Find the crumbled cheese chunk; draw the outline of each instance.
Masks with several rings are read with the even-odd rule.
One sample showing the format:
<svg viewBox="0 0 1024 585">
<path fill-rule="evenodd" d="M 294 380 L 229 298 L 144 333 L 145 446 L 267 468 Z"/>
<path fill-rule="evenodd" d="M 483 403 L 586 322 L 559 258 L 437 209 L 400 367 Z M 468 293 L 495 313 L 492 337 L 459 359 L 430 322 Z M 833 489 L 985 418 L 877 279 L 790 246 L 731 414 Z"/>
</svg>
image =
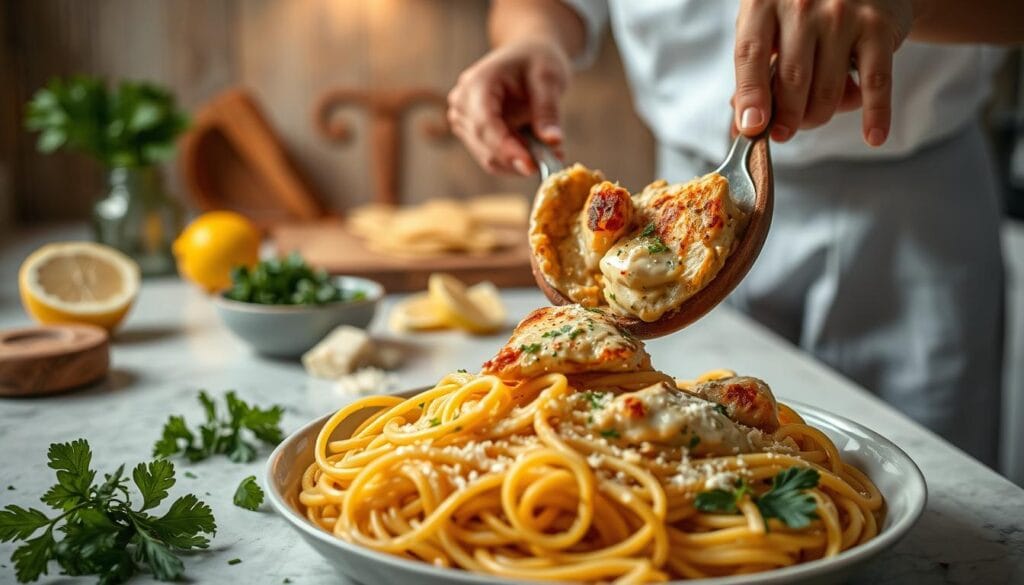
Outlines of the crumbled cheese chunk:
<svg viewBox="0 0 1024 585">
<path fill-rule="evenodd" d="M 395 389 L 398 381 L 396 376 L 380 369 L 372 367 L 365 367 L 351 374 L 344 375 L 336 380 L 335 387 L 342 394 L 358 396 L 381 393 Z"/>
<path fill-rule="evenodd" d="M 375 349 L 374 344 L 365 331 L 351 326 L 343 325 L 336 328 L 313 348 L 302 356 L 302 362 L 307 372 L 316 377 L 331 379 L 337 379 L 354 371 L 371 362 Z"/>
</svg>

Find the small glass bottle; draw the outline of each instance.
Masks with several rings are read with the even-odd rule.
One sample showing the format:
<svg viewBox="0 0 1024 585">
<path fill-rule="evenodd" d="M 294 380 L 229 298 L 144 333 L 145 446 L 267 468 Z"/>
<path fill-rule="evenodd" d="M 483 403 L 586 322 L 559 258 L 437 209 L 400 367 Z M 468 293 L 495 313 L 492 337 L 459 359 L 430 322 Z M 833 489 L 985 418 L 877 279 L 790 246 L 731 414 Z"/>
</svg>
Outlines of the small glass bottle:
<svg viewBox="0 0 1024 585">
<path fill-rule="evenodd" d="M 183 227 L 184 214 L 182 206 L 166 192 L 162 173 L 158 167 L 153 165 L 141 167 L 113 167 L 108 170 L 108 194 L 95 204 L 93 210 L 93 225 L 96 241 L 117 248 L 137 261 L 144 276 L 174 274 L 175 262 L 171 249 L 172 243 Z"/>
</svg>

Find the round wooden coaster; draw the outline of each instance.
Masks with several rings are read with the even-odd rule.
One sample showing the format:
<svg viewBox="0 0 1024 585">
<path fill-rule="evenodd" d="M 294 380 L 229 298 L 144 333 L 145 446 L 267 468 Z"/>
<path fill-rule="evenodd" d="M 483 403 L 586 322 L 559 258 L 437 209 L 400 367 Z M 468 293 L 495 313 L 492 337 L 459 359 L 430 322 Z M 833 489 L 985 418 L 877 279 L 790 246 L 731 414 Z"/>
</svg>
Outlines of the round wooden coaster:
<svg viewBox="0 0 1024 585">
<path fill-rule="evenodd" d="M 85 385 L 105 377 L 109 368 L 109 337 L 104 329 L 91 325 L 67 324 L 61 325 L 28 327 L 0 332 L 0 396 L 18 396 L 22 397 L 51 394 Z"/>
</svg>

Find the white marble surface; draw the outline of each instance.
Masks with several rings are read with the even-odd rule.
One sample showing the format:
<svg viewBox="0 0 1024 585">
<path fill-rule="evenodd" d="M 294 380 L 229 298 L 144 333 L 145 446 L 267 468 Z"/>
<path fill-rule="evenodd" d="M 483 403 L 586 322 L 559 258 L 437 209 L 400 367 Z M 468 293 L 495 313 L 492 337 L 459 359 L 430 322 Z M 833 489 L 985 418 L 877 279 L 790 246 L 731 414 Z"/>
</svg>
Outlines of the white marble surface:
<svg viewBox="0 0 1024 585">
<path fill-rule="evenodd" d="M 194 421 L 202 414 L 194 396 L 201 387 L 216 393 L 235 388 L 243 398 L 262 404 L 279 403 L 286 406 L 285 430 L 291 432 L 303 423 L 340 405 L 344 399 L 333 392 L 330 383 L 308 379 L 298 363 L 256 358 L 219 325 L 207 298 L 175 279 L 146 281 L 138 303 L 113 345 L 111 378 L 97 387 L 46 399 L 0 400 L 0 504 L 40 505 L 36 499 L 54 479 L 44 460 L 48 443 L 86 437 L 94 447 L 94 467 L 106 472 L 121 464 L 146 460 L 168 414 L 179 413 Z M 857 421 L 889 437 L 913 457 L 925 474 L 931 495 L 923 519 L 899 545 L 882 555 L 857 576 L 854 583 L 1024 583 L 1024 491 L 737 313 L 723 307 L 682 333 L 649 343 L 655 365 L 682 376 L 715 367 L 728 367 L 767 379 L 781 396 L 817 405 Z M 178 482 L 171 495 L 193 491 L 212 506 L 219 527 L 210 552 L 188 555 L 185 561 L 189 581 L 200 583 L 282 583 L 286 577 L 296 584 L 345 583 L 266 506 L 254 513 L 233 506 L 230 499 L 239 481 L 247 475 L 261 476 L 266 450 L 253 464 L 233 464 L 222 458 L 196 464 L 178 463 Z M 479 338 L 451 332 L 399 337 L 385 332 L 383 316 L 395 298 L 388 298 L 373 326 L 378 335 L 402 342 L 410 355 L 397 376 L 402 388 L 428 384 L 453 368 L 474 368 L 492 354 L 507 334 Z M 28 324 L 17 299 L 15 270 L 20 260 L 45 234 L 8 242 L 0 251 L 0 329 Z M 517 319 L 544 300 L 534 289 L 506 292 L 511 319 Z M 14 582 L 10 544 L 0 544 L 0 583 Z M 47 583 L 93 582 L 53 575 L 54 565 Z M 183 470 L 190 469 L 198 478 L 184 478 Z M 144 583 L 150 580 L 142 575 L 132 582 Z"/>
</svg>

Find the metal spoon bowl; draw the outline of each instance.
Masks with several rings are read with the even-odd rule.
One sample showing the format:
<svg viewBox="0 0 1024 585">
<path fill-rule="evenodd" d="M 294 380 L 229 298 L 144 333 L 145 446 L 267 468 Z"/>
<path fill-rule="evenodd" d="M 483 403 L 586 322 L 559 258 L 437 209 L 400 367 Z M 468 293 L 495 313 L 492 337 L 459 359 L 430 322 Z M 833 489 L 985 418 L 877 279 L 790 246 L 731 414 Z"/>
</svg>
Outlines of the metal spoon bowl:
<svg viewBox="0 0 1024 585">
<path fill-rule="evenodd" d="M 694 322 L 720 303 L 742 280 L 758 256 L 768 234 L 773 210 L 774 198 L 773 178 L 769 147 L 768 130 L 752 139 L 742 135 L 737 136 L 725 160 L 716 170 L 729 181 L 730 195 L 739 208 L 748 213 L 748 220 L 736 247 L 719 272 L 705 287 L 686 300 L 678 307 L 651 323 L 630 317 L 615 316 L 620 326 L 639 338 L 655 338 L 675 332 Z M 563 169 L 564 165 L 547 146 L 528 131 L 523 133 L 529 150 L 537 165 L 543 180 Z M 539 287 L 554 305 L 572 304 L 572 300 L 565 296 L 547 281 L 537 264 L 535 257 L 531 254 L 531 269 Z"/>
</svg>

